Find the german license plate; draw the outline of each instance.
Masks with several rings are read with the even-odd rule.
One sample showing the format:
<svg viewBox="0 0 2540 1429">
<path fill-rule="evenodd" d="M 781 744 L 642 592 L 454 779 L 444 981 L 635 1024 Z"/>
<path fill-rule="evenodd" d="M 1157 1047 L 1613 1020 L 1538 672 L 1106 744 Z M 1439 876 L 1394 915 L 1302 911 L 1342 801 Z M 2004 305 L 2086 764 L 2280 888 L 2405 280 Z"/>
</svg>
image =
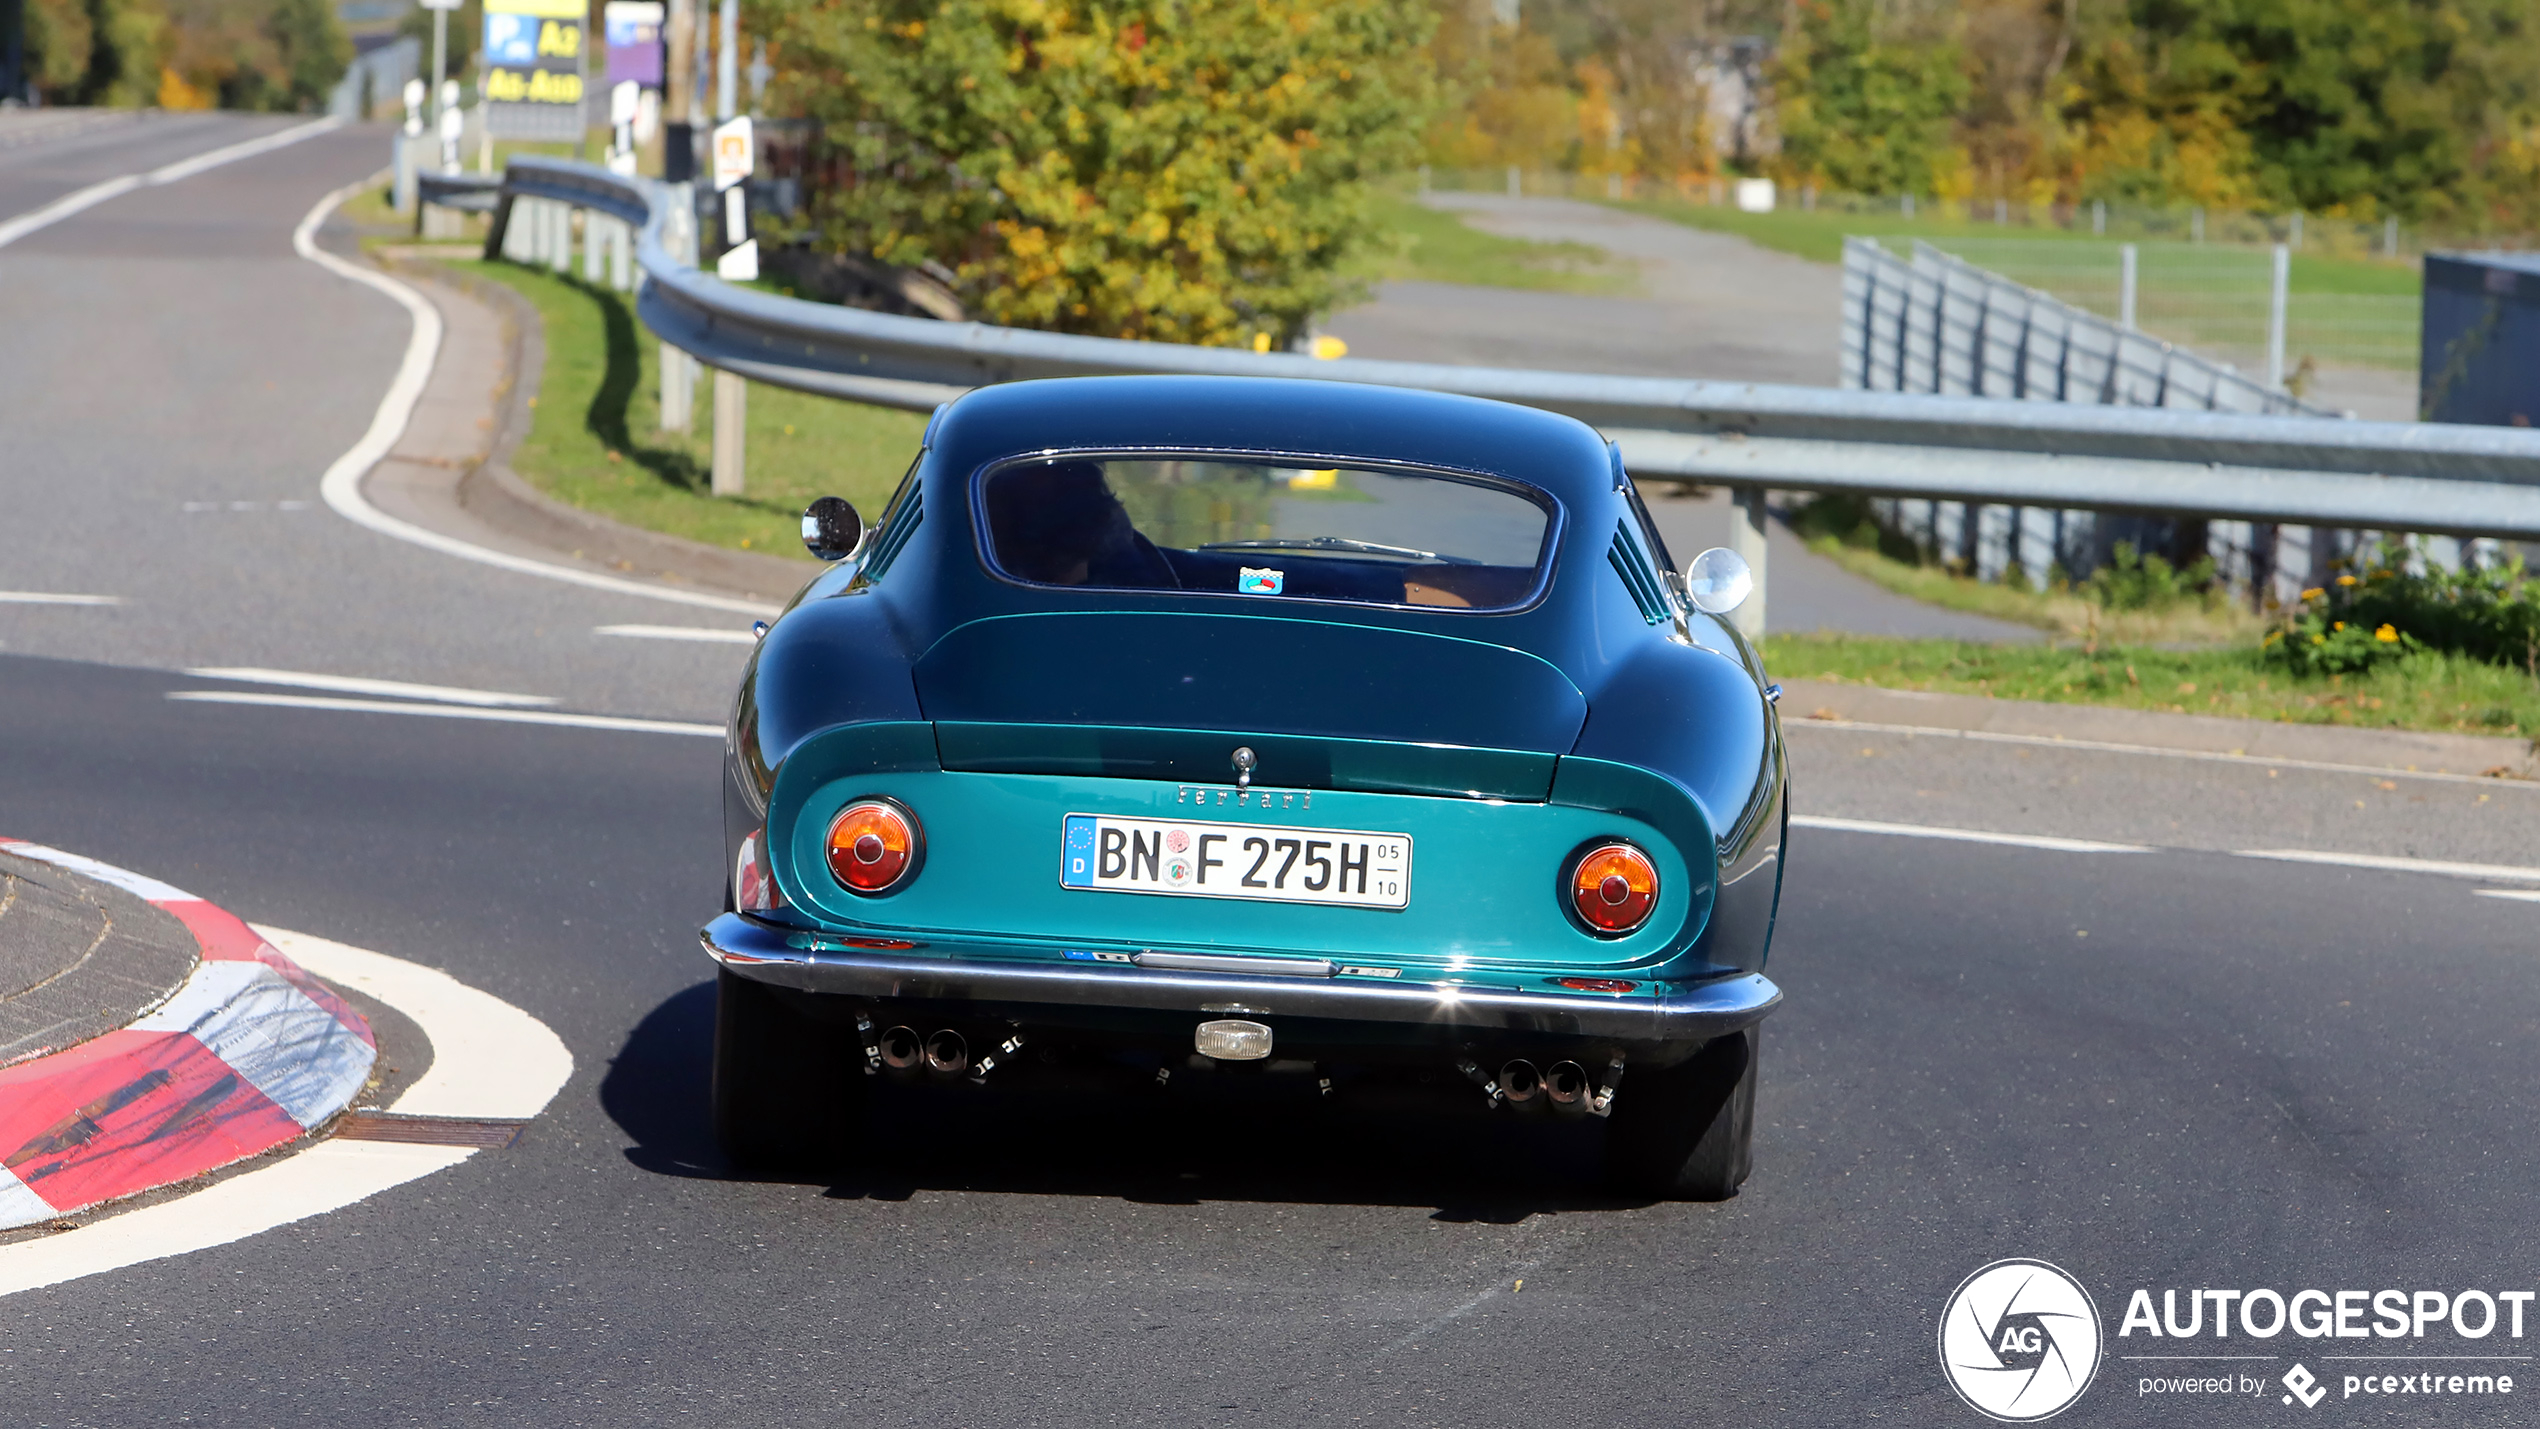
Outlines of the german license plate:
<svg viewBox="0 0 2540 1429">
<path fill-rule="evenodd" d="M 1407 908 L 1413 840 L 1404 834 L 1070 814 L 1063 820 L 1061 882 L 1069 889 L 1230 898 L 1390 909 Z"/>
</svg>

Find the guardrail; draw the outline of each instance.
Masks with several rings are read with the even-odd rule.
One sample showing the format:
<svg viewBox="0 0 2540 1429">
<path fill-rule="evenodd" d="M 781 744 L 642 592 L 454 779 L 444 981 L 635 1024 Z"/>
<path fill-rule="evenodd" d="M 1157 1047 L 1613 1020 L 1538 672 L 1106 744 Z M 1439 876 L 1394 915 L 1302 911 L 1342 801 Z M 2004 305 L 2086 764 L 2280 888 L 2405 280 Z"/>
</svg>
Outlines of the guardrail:
<svg viewBox="0 0 2540 1429">
<path fill-rule="evenodd" d="M 976 385 L 1076 375 L 1180 373 L 1287 377 L 1404 386 L 1515 402 L 1578 417 L 1616 440 L 1636 473 L 1730 486 L 1746 493 L 1783 489 L 2481 537 L 2540 539 L 2540 431 L 2239 414 L 1394 362 L 1149 343 L 904 317 L 785 298 L 730 285 L 675 259 L 663 244 L 664 186 L 585 164 L 519 157 L 505 171 L 486 252 L 499 253 L 514 199 L 526 196 L 593 210 L 634 226 L 639 318 L 661 338 L 715 368 L 786 388 L 885 406 L 925 411 Z M 1745 549 L 1761 570 L 1761 499 L 1750 494 Z"/>
<path fill-rule="evenodd" d="M 1916 238 L 1910 260 L 1897 257 L 1873 239 L 1844 240 L 1841 384 L 1844 388 L 2272 415 L 2335 416 L 2223 364 L 1999 276 Z"/>
</svg>

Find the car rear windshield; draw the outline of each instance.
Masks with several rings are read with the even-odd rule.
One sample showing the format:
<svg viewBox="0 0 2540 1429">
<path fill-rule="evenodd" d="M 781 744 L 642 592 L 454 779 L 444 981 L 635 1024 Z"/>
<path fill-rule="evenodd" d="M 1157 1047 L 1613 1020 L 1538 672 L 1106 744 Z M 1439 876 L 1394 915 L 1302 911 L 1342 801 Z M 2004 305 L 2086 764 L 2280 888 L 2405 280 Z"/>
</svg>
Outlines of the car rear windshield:
<svg viewBox="0 0 2540 1429">
<path fill-rule="evenodd" d="M 983 495 L 991 562 L 1008 576 L 1031 583 L 1072 587 L 1217 592 L 1273 600 L 1315 599 L 1467 609 L 1506 608 L 1523 602 L 1536 587 L 1551 524 L 1549 501 L 1514 486 L 1441 473 L 1154 456 L 1105 456 L 1031 460 L 1002 466 L 985 477 Z"/>
</svg>

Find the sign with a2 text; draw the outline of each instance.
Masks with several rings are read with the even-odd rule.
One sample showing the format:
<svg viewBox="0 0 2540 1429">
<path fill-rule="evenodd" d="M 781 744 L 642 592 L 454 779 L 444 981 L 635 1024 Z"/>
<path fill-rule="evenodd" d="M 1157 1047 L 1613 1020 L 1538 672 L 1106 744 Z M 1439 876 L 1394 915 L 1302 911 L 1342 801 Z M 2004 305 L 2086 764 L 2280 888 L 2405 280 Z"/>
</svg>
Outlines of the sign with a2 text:
<svg viewBox="0 0 2540 1429">
<path fill-rule="evenodd" d="M 587 17 L 584 0 L 485 0 L 483 96 L 498 103 L 577 105 L 583 100 Z"/>
</svg>

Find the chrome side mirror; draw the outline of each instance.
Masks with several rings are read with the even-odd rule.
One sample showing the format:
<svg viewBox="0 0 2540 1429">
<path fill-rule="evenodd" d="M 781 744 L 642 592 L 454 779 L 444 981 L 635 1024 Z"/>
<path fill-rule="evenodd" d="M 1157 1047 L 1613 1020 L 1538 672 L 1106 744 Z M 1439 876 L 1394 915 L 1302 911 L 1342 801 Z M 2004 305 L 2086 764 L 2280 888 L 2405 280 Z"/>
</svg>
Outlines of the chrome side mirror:
<svg viewBox="0 0 2540 1429">
<path fill-rule="evenodd" d="M 805 545 L 813 555 L 824 561 L 836 562 L 854 553 L 863 533 L 863 523 L 853 506 L 843 498 L 832 495 L 819 497 L 802 513 L 801 532 Z"/>
<path fill-rule="evenodd" d="M 1751 569 L 1743 559 L 1726 548 L 1715 547 L 1701 552 L 1685 567 L 1684 580 L 1687 596 L 1698 609 L 1716 615 L 1728 614 L 1743 603 L 1752 592 L 1754 584 Z"/>
</svg>

